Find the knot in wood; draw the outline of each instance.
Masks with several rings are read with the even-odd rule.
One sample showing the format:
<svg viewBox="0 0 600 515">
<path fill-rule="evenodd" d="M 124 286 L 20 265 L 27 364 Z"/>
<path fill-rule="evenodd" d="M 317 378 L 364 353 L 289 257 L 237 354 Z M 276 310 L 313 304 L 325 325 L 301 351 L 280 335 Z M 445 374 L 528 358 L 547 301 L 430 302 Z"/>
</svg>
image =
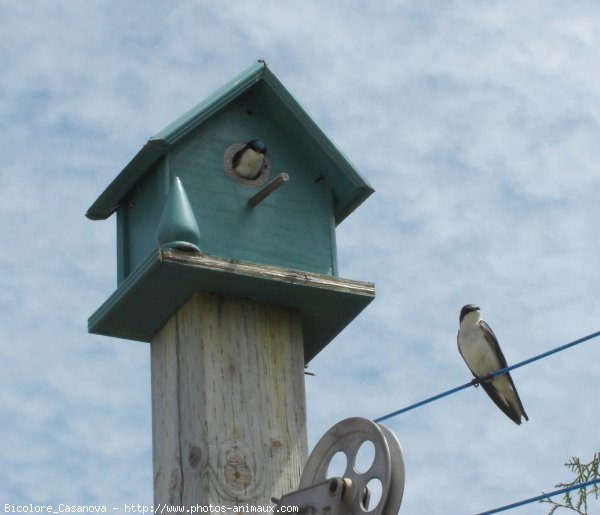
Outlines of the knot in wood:
<svg viewBox="0 0 600 515">
<path fill-rule="evenodd" d="M 188 453 L 188 462 L 191 468 L 196 468 L 200 467 L 204 459 L 204 455 L 201 448 L 197 446 L 191 446 Z"/>
<path fill-rule="evenodd" d="M 224 467 L 224 475 L 226 481 L 232 490 L 239 492 L 246 492 L 252 485 L 254 478 L 254 472 L 248 464 L 248 460 L 243 450 L 238 447 L 233 447 L 227 452 Z"/>
</svg>

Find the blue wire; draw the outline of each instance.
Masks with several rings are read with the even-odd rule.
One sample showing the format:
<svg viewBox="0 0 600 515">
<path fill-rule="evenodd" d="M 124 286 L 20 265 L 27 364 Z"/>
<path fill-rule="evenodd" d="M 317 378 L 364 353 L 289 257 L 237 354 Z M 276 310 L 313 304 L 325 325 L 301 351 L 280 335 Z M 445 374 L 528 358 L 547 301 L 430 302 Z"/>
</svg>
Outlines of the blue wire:
<svg viewBox="0 0 600 515">
<path fill-rule="evenodd" d="M 574 346 L 596 337 L 600 336 L 600 331 L 591 334 L 578 339 L 566 344 L 550 350 L 538 355 L 520 362 L 511 366 L 506 367 L 493 372 L 488 377 L 474 379 L 474 380 L 411 405 L 375 419 L 374 422 L 378 423 L 411 410 L 441 398 L 472 386 L 477 385 L 486 379 L 490 379 L 507 373 L 510 371 Z"/>
<path fill-rule="evenodd" d="M 455 393 L 463 389 L 467 388 L 476 384 L 474 381 L 471 381 L 462 385 L 416 403 L 378 418 L 374 419 L 374 423 L 379 423 L 388 419 L 396 416 L 421 406 L 441 398 L 448 395 Z"/>
<path fill-rule="evenodd" d="M 489 515 L 521 506 L 544 499 L 565 493 L 572 490 L 585 488 L 592 485 L 600 483 L 600 479 L 596 479 L 581 483 L 545 494 L 534 497 L 504 506 L 491 510 L 479 513 L 478 515 Z"/>
<path fill-rule="evenodd" d="M 594 338 L 600 336 L 600 331 L 596 332 L 573 341 L 533 357 L 520 362 L 516 364 L 496 371 L 490 374 L 490 377 L 493 378 L 538 360 L 559 352 Z"/>
</svg>

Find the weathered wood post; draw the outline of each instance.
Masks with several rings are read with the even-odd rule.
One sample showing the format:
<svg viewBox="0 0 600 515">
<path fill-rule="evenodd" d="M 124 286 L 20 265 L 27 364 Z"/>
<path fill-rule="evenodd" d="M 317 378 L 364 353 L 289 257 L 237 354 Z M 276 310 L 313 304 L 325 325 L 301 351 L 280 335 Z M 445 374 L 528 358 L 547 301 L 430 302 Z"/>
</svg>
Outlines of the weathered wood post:
<svg viewBox="0 0 600 515">
<path fill-rule="evenodd" d="M 307 454 L 304 366 L 374 299 L 373 284 L 338 278 L 334 228 L 373 192 L 351 164 L 340 154 L 263 62 L 259 62 L 149 140 L 88 210 L 90 219 L 104 219 L 117 212 L 117 289 L 89 320 L 89 332 L 151 342 L 154 490 L 154 504 L 187 506 L 271 505 L 270 499 L 296 489 Z M 258 138 L 268 145 L 268 153 L 256 178 L 238 176 L 233 160 L 246 141 Z"/>
</svg>

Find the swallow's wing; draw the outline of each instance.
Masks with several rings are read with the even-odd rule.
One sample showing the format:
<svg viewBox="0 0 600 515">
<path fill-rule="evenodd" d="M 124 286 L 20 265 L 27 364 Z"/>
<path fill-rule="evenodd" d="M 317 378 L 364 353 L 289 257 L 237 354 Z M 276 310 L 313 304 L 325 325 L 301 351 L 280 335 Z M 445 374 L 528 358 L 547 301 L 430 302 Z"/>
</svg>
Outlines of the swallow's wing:
<svg viewBox="0 0 600 515">
<path fill-rule="evenodd" d="M 497 339 L 493 331 L 489 325 L 485 321 L 481 320 L 479 324 L 486 340 L 498 358 L 502 369 L 508 366 L 505 356 L 504 356 Z"/>
<path fill-rule="evenodd" d="M 516 388 L 509 372 L 503 375 L 505 375 L 514 393 L 520 412 L 505 399 L 490 382 L 482 381 L 482 386 L 486 392 L 503 412 L 519 425 L 521 422 L 521 413 L 526 420 L 529 420 L 524 409 Z M 508 367 L 507 361 L 501 349 L 497 339 L 491 328 L 483 319 L 480 324 L 487 342 L 488 342 L 497 356 L 502 368 Z"/>
<path fill-rule="evenodd" d="M 521 424 L 521 417 L 520 413 L 515 410 L 513 406 L 509 404 L 492 383 L 484 380 L 480 383 L 483 389 L 502 412 L 506 414 L 509 418 L 519 425 Z M 526 420 L 528 418 L 525 416 Z"/>
</svg>

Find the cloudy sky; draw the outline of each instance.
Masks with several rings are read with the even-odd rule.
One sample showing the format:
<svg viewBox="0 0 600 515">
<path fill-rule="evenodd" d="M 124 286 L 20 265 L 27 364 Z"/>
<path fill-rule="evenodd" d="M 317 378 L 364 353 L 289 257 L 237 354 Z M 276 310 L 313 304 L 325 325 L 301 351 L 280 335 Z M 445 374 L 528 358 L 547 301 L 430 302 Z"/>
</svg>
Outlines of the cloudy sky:
<svg viewBox="0 0 600 515">
<path fill-rule="evenodd" d="M 261 57 L 377 192 L 337 229 L 340 276 L 376 283 L 377 300 L 310 364 L 317 376 L 307 377 L 308 429 L 311 446 L 333 424 L 349 416 L 377 417 L 471 379 L 455 345 L 460 306 L 477 302 L 499 338 L 509 363 L 519 361 L 600 329 L 600 203 L 600 5 L 594 0 L 421 1 L 192 1 L 0 0 L 0 159 L 1 266 L 0 287 L 0 503 L 95 504 L 152 503 L 149 345 L 87 334 L 87 318 L 115 290 L 115 221 L 91 222 L 83 216 L 89 206 L 147 139 Z M 458 514 L 482 511 L 551 490 L 556 483 L 572 479 L 563 464 L 572 454 L 588 460 L 600 447 L 598 435 L 600 341 L 593 340 L 512 373 L 531 421 L 519 427 L 498 411 L 482 391 L 472 388 L 388 421 L 404 447 L 407 475 L 402 513 Z M 532 505 L 521 512 L 546 514 L 546 505 Z"/>
</svg>

